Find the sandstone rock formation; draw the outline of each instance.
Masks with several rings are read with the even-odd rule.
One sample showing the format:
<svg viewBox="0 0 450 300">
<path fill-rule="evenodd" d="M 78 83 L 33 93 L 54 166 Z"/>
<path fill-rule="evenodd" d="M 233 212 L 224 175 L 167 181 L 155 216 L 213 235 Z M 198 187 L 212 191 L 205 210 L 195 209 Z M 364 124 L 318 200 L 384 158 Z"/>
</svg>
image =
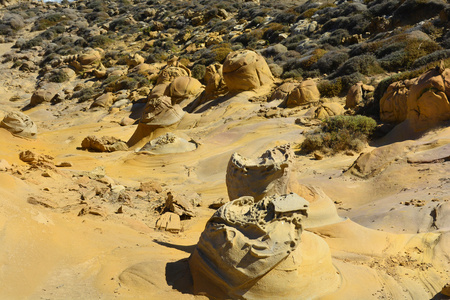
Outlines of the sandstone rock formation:
<svg viewBox="0 0 450 300">
<path fill-rule="evenodd" d="M 113 137 L 108 136 L 104 136 L 100 138 L 91 135 L 82 140 L 81 147 L 84 149 L 92 150 L 93 151 L 106 152 L 121 151 L 125 151 L 129 149 L 125 142 L 122 141 Z"/>
<path fill-rule="evenodd" d="M 400 123 L 406 119 L 407 115 L 407 101 L 410 87 L 414 84 L 414 80 L 406 80 L 392 83 L 388 88 L 383 96 L 380 100 L 380 119 L 384 122 Z"/>
<path fill-rule="evenodd" d="M 149 136 L 153 131 L 157 129 L 171 126 L 176 124 L 180 122 L 185 113 L 178 104 L 172 105 L 171 102 L 171 98 L 166 96 L 161 96 L 161 97 L 149 99 L 145 108 L 137 129 L 127 143 L 130 147 L 134 145 L 143 138 Z"/>
<path fill-rule="evenodd" d="M 217 64 L 209 65 L 206 70 L 204 77 L 204 81 L 206 82 L 205 93 L 206 101 L 215 98 L 220 95 L 225 94 L 228 90 L 223 77 L 223 67 L 221 64 L 215 63 Z"/>
<path fill-rule="evenodd" d="M 450 69 L 445 69 L 442 67 L 437 67 L 420 76 L 411 87 L 410 90 L 407 101 L 407 106 L 408 110 L 407 117 L 412 123 L 416 131 L 421 131 L 434 126 L 442 121 L 450 120 Z"/>
<path fill-rule="evenodd" d="M 302 288 L 310 283 L 312 277 L 305 277 L 306 273 L 311 271 L 312 264 L 318 266 L 317 262 L 310 262 L 309 268 L 305 268 L 302 264 L 304 258 L 308 260 L 308 247 L 303 247 L 302 225 L 303 219 L 307 216 L 308 202 L 296 194 L 266 196 L 257 203 L 252 197 L 242 197 L 224 205 L 214 214 L 208 222 L 202 234 L 194 252 L 189 259 L 189 264 L 194 284 L 194 293 L 200 293 L 216 299 L 251 299 L 264 298 L 269 289 L 273 295 L 287 299 L 305 299 L 310 291 Z M 315 243 L 315 253 L 321 253 L 321 284 L 323 288 L 337 287 L 339 279 L 331 263 L 331 258 L 328 247 L 318 236 L 308 235 Z"/>
<path fill-rule="evenodd" d="M 320 93 L 314 80 L 310 80 L 305 80 L 300 83 L 297 87 L 292 90 L 289 94 L 286 104 L 287 107 L 293 107 L 313 103 L 319 101 L 320 97 Z"/>
<path fill-rule="evenodd" d="M 175 57 L 168 61 L 166 67 L 165 67 L 161 70 L 157 80 L 157 84 L 168 83 L 172 82 L 175 78 L 182 76 L 186 76 L 190 77 L 191 75 L 191 71 L 185 66 L 179 62 L 177 57 Z"/>
<path fill-rule="evenodd" d="M 172 104 L 177 104 L 188 98 L 197 96 L 203 91 L 203 87 L 201 83 L 196 79 L 192 77 L 184 76 L 180 76 L 173 80 L 165 91 L 167 96 L 170 96 L 172 100 Z"/>
<path fill-rule="evenodd" d="M 14 111 L 7 114 L 0 123 L 0 128 L 4 128 L 13 134 L 19 136 L 27 138 L 36 138 L 37 134 L 37 127 L 35 123 L 25 114 L 20 112 L 14 112 Z"/>
<path fill-rule="evenodd" d="M 243 196 L 251 196 L 257 201 L 267 196 L 287 194 L 291 192 L 295 183 L 295 177 L 290 168 L 290 164 L 293 154 L 289 145 L 283 145 L 267 151 L 260 157 L 255 160 L 245 158 L 237 153 L 233 154 L 228 164 L 226 178 L 226 182 L 229 198 L 233 200 Z"/>
<path fill-rule="evenodd" d="M 168 231 L 173 233 L 177 233 L 181 231 L 181 225 L 180 216 L 177 214 L 170 212 L 165 212 L 156 222 L 156 223 L 155 227 L 158 229 Z"/>
<path fill-rule="evenodd" d="M 97 48 L 98 49 L 86 48 L 83 54 L 66 57 L 66 59 L 69 63 L 69 65 L 75 68 L 78 73 L 83 72 L 91 72 L 97 69 L 102 68 L 101 66 L 102 50 Z"/>
<path fill-rule="evenodd" d="M 345 107 L 348 108 L 355 108 L 358 104 L 364 100 L 368 100 L 366 98 L 368 93 L 374 92 L 375 88 L 372 86 L 364 84 L 360 81 L 351 87 L 348 92 L 346 98 L 346 103 Z"/>
<path fill-rule="evenodd" d="M 261 55 L 249 50 L 240 50 L 238 51 L 232 52 L 227 56 L 223 65 L 223 75 L 225 83 L 230 91 L 240 91 L 253 90 L 263 86 L 272 84 L 273 80 L 273 77 L 269 68 L 265 60 Z"/>
<path fill-rule="evenodd" d="M 270 98 L 271 101 L 276 100 L 281 100 L 286 101 L 290 93 L 298 86 L 298 82 L 286 82 L 284 83 L 278 87 L 277 87 L 273 93 Z"/>
<path fill-rule="evenodd" d="M 311 108 L 306 114 L 306 115 L 311 117 L 314 118 L 323 120 L 329 117 L 340 115 L 344 113 L 344 109 L 339 103 L 333 102 L 329 102 L 331 103 L 324 103 L 316 107 Z"/>
<path fill-rule="evenodd" d="M 50 102 L 55 95 L 59 92 L 59 85 L 55 83 L 48 83 L 43 86 L 34 92 L 31 98 L 30 105 L 33 106 L 40 104 L 44 102 Z"/>
</svg>

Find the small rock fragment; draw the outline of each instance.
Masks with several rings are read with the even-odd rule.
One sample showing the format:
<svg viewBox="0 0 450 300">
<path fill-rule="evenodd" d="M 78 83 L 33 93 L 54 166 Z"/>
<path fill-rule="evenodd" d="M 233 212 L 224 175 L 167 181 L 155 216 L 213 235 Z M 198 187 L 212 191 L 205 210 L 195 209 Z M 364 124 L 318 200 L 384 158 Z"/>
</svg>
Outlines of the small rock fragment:
<svg viewBox="0 0 450 300">
<path fill-rule="evenodd" d="M 170 212 L 165 212 L 156 222 L 156 228 L 161 230 L 165 230 L 173 233 L 177 233 L 181 231 L 181 223 L 180 218 L 177 214 Z"/>
</svg>

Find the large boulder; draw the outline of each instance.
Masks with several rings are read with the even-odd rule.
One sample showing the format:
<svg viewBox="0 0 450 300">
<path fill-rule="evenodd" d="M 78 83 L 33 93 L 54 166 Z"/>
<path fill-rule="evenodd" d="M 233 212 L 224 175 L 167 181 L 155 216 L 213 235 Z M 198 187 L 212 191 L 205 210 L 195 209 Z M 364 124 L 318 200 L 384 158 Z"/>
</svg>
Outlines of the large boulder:
<svg viewBox="0 0 450 300">
<path fill-rule="evenodd" d="M 9 112 L 3 119 L 0 123 L 0 127 L 6 129 L 13 134 L 19 136 L 27 138 L 36 138 L 37 132 L 37 127 L 35 123 L 25 114 L 20 112 Z"/>
<path fill-rule="evenodd" d="M 294 107 L 308 104 L 318 102 L 320 98 L 320 93 L 314 80 L 309 79 L 304 81 L 303 81 L 295 88 L 291 91 L 288 97 L 286 104 L 287 107 Z"/>
<path fill-rule="evenodd" d="M 413 80 L 406 80 L 392 83 L 388 88 L 380 100 L 380 117 L 381 121 L 385 122 L 394 123 L 399 123 L 405 120 L 407 116 L 407 101 L 409 93 L 409 89 L 415 81 Z"/>
<path fill-rule="evenodd" d="M 267 151 L 260 157 L 256 159 L 250 159 L 243 157 L 237 153 L 233 154 L 228 164 L 226 176 L 226 182 L 229 198 L 233 200 L 243 196 L 252 196 L 257 202 L 266 196 L 286 194 L 292 191 L 296 181 L 290 166 L 293 154 L 288 144 L 283 146 L 279 146 Z"/>
<path fill-rule="evenodd" d="M 53 98 L 59 91 L 59 85 L 55 83 L 47 83 L 40 88 L 35 91 L 31 97 L 30 105 L 33 106 L 46 102 L 50 102 Z"/>
<path fill-rule="evenodd" d="M 83 72 L 91 72 L 101 67 L 102 51 L 99 49 L 86 48 L 84 52 L 79 55 L 71 56 L 67 57 L 70 66 L 74 67 L 78 73 Z"/>
<path fill-rule="evenodd" d="M 172 101 L 172 104 L 176 104 L 181 102 L 186 99 L 197 96 L 203 91 L 203 87 L 201 83 L 196 79 L 192 77 L 184 76 L 180 76 L 173 80 L 165 91 L 167 96 L 171 97 Z"/>
<path fill-rule="evenodd" d="M 434 126 L 442 121 L 450 120 L 450 69 L 445 69 L 442 65 L 425 73 L 418 78 L 411 87 L 407 100 L 407 105 L 408 111 L 407 116 L 416 131 L 421 131 Z"/>
<path fill-rule="evenodd" d="M 273 78 L 270 69 L 262 56 L 250 50 L 241 50 L 229 53 L 224 62 L 223 67 L 223 75 L 225 83 L 230 91 L 240 91 L 253 90 L 266 85 L 271 85 L 273 82 Z"/>
<path fill-rule="evenodd" d="M 368 93 L 374 92 L 375 88 L 372 86 L 364 84 L 360 81 L 351 87 L 348 92 L 346 98 L 346 103 L 345 107 L 348 108 L 355 108 L 358 104 L 364 100 L 368 100 L 366 98 Z"/>
<path fill-rule="evenodd" d="M 208 222 L 193 253 L 189 259 L 189 268 L 192 274 L 194 294 L 204 294 L 213 299 L 250 299 L 267 298 L 268 293 L 284 299 L 307 299 L 329 293 L 337 289 L 341 279 L 332 264 L 330 250 L 326 243 L 319 236 L 306 232 L 302 234 L 303 228 L 302 224 L 307 215 L 309 203 L 303 198 L 295 194 L 268 196 L 257 202 L 251 197 L 242 197 L 221 206 Z"/>
<path fill-rule="evenodd" d="M 175 57 L 168 61 L 166 66 L 161 70 L 157 80 L 157 84 L 169 83 L 171 82 L 176 78 L 182 76 L 191 76 L 191 71 L 185 66 L 179 62 L 177 57 Z"/>
</svg>

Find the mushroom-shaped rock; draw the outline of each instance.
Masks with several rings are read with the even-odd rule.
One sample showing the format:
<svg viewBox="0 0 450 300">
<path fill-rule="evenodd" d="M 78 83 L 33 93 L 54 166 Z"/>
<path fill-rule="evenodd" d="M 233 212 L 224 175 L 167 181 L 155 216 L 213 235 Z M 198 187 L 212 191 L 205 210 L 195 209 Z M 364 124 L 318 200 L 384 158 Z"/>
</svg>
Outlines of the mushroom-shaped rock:
<svg viewBox="0 0 450 300">
<path fill-rule="evenodd" d="M 197 147 L 196 143 L 188 141 L 185 139 L 178 137 L 172 133 L 167 133 L 149 142 L 143 146 L 139 152 L 144 152 L 150 154 L 160 154 L 179 153 L 192 151 L 196 149 Z"/>
<path fill-rule="evenodd" d="M 295 177 L 290 168 L 291 159 L 293 155 L 289 145 L 279 146 L 267 151 L 260 157 L 255 160 L 243 157 L 237 153 L 233 154 L 228 164 L 226 176 L 226 182 L 229 198 L 233 200 L 243 196 L 252 196 L 257 201 L 264 197 L 279 194 L 285 194 L 291 192 L 295 184 Z"/>
<path fill-rule="evenodd" d="M 296 88 L 292 90 L 288 97 L 286 105 L 288 107 L 294 107 L 308 104 L 313 103 L 319 101 L 320 97 L 320 93 L 314 80 L 309 79 L 301 82 Z"/>
<path fill-rule="evenodd" d="M 407 116 L 416 131 L 422 131 L 434 126 L 442 121 L 450 120 L 450 69 L 443 69 L 443 67 L 437 67 L 420 76 L 411 87 L 407 102 L 408 111 Z"/>
<path fill-rule="evenodd" d="M 170 127 L 168 126 L 174 125 L 180 122 L 185 113 L 178 104 L 172 105 L 171 102 L 171 98 L 166 96 L 161 96 L 161 97 L 149 99 L 143 113 L 138 126 L 132 137 L 131 137 L 127 143 L 129 147 L 134 145 L 144 138 L 151 135 L 152 132 L 159 128 Z"/>
<path fill-rule="evenodd" d="M 228 54 L 223 65 L 223 75 L 225 83 L 230 91 L 240 91 L 253 90 L 263 86 L 273 84 L 273 77 L 269 68 L 265 60 L 261 55 L 249 50 L 240 50 Z"/>
<path fill-rule="evenodd" d="M 243 197 L 230 202 L 220 207 L 207 223 L 195 250 L 189 259 L 189 268 L 192 273 L 194 293 L 203 294 L 215 299 L 251 299 L 266 298 L 269 294 L 286 299 L 306 299 L 331 292 L 338 288 L 340 281 L 339 276 L 332 265 L 330 251 L 326 243 L 318 236 L 306 232 L 302 234 L 302 222 L 307 215 L 308 203 L 305 199 L 295 194 L 267 196 L 256 203 L 252 197 Z M 317 281 L 321 282 L 313 287 L 310 285 Z"/>
<path fill-rule="evenodd" d="M 166 90 L 166 95 L 172 98 L 172 104 L 176 104 L 182 101 L 191 97 L 195 97 L 203 91 L 203 87 L 201 83 L 196 79 L 192 77 L 184 76 L 180 76 L 173 80 L 170 84 Z"/>
<path fill-rule="evenodd" d="M 27 138 L 36 138 L 37 132 L 37 127 L 35 123 L 25 114 L 20 112 L 9 112 L 3 119 L 0 123 L 0 128 L 4 128 L 13 134 L 19 136 Z"/>
<path fill-rule="evenodd" d="M 166 127 L 175 124 L 181 120 L 184 114 L 184 112 L 179 105 L 171 105 L 171 98 L 166 96 L 162 96 L 158 98 L 150 99 L 144 109 L 140 122 L 147 125 L 157 127 Z"/>
<path fill-rule="evenodd" d="M 388 88 L 380 100 L 380 117 L 381 121 L 386 122 L 398 123 L 404 121 L 407 116 L 407 100 L 409 93 L 409 89 L 414 82 L 414 80 L 406 80 L 392 83 Z"/>
</svg>

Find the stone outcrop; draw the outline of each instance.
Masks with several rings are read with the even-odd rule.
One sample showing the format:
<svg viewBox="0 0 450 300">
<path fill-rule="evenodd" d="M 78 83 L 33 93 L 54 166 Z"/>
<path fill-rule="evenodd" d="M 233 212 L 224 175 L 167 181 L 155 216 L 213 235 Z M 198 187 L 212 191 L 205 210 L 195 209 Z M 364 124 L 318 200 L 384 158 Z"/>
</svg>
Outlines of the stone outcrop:
<svg viewBox="0 0 450 300">
<path fill-rule="evenodd" d="M 102 55 L 103 50 L 96 48 L 97 49 L 87 48 L 84 53 L 79 55 L 69 56 L 64 59 L 70 63 L 68 64 L 74 68 L 77 73 L 84 72 L 91 72 L 95 70 L 104 68 L 101 63 Z"/>
<path fill-rule="evenodd" d="M 205 97 L 209 100 L 228 92 L 228 89 L 223 78 L 223 66 L 217 63 L 216 64 L 210 65 L 206 68 L 206 71 L 204 77 L 204 81 L 206 82 L 205 93 Z"/>
<path fill-rule="evenodd" d="M 364 84 L 360 81 L 351 87 L 348 92 L 346 98 L 346 103 L 345 107 L 348 108 L 354 108 L 360 103 L 364 101 L 362 100 L 367 100 L 367 95 L 370 93 L 374 92 L 375 88 L 372 86 Z"/>
<path fill-rule="evenodd" d="M 267 196 L 286 194 L 291 192 L 295 181 L 295 177 L 290 168 L 291 159 L 293 155 L 289 145 L 283 145 L 267 151 L 260 157 L 254 160 L 243 157 L 237 153 L 233 154 L 228 164 L 226 178 L 226 182 L 229 198 L 233 200 L 243 196 L 251 196 L 257 201 Z"/>
<path fill-rule="evenodd" d="M 263 86 L 270 85 L 273 83 L 273 77 L 269 68 L 265 60 L 261 55 L 249 50 L 241 50 L 229 53 L 224 62 L 223 67 L 223 74 L 224 80 L 229 90 L 234 92 L 241 91 L 254 90 Z"/>
<path fill-rule="evenodd" d="M 314 80 L 309 79 L 301 82 L 298 86 L 291 91 L 287 99 L 286 106 L 289 108 L 308 104 L 318 102 L 320 98 L 320 93 Z"/>
<path fill-rule="evenodd" d="M 442 65 L 425 73 L 418 78 L 411 87 L 410 90 L 407 101 L 407 106 L 408 110 L 407 117 L 410 121 L 416 131 L 421 131 L 432 127 L 442 121 L 450 120 L 450 69 L 445 69 Z"/>
<path fill-rule="evenodd" d="M 35 91 L 31 97 L 30 104 L 31 106 L 35 106 L 42 103 L 46 102 L 50 102 L 53 98 L 59 91 L 59 85 L 55 83 L 48 83 L 43 86 Z"/>
<path fill-rule="evenodd" d="M 178 104 L 172 105 L 171 103 L 172 101 L 170 97 L 166 96 L 163 96 L 155 98 L 150 98 L 147 103 L 137 129 L 136 130 L 133 135 L 127 143 L 130 147 L 134 145 L 145 137 L 150 136 L 152 132 L 159 128 L 163 128 L 171 126 L 176 124 L 180 122 L 185 113 Z"/>
<path fill-rule="evenodd" d="M 35 123 L 25 114 L 20 112 L 9 112 L 3 119 L 0 123 L 0 128 L 4 128 L 10 132 L 14 135 L 27 138 L 36 138 L 37 134 L 37 127 Z"/>
<path fill-rule="evenodd" d="M 175 78 L 182 76 L 186 76 L 190 77 L 191 76 L 191 72 L 187 67 L 177 61 L 179 60 L 175 57 L 174 58 L 168 61 L 166 67 L 163 68 L 160 72 L 157 80 L 157 84 L 168 83 L 172 82 Z"/>
<path fill-rule="evenodd" d="M 195 250 L 189 259 L 189 266 L 193 280 L 194 294 L 204 294 L 214 299 L 250 299 L 265 298 L 269 289 L 271 294 L 286 299 L 305 299 L 310 297 L 306 288 L 317 274 L 321 277 L 321 288 L 325 290 L 332 288 L 336 289 L 339 282 L 339 277 L 331 263 L 331 255 L 328 247 L 323 240 L 312 234 L 302 234 L 303 227 L 302 223 L 308 214 L 308 201 L 295 194 L 268 196 L 257 202 L 249 196 L 239 198 L 220 207 L 208 222 L 200 238 Z M 311 278 L 311 272 L 316 273 Z M 324 290 L 315 292 L 320 294 Z"/>
<path fill-rule="evenodd" d="M 329 102 L 331 103 L 324 103 L 318 106 L 319 107 L 314 107 L 305 114 L 309 116 L 311 116 L 310 117 L 322 120 L 331 117 L 339 115 L 341 115 L 344 113 L 344 109 L 339 103 L 333 102 Z"/>
<path fill-rule="evenodd" d="M 407 101 L 409 93 L 409 89 L 415 81 L 413 80 L 406 80 L 392 83 L 388 88 L 380 100 L 380 119 L 384 122 L 399 123 L 405 120 L 407 116 Z"/>
<path fill-rule="evenodd" d="M 82 140 L 81 146 L 83 149 L 87 149 L 93 151 L 103 152 L 124 151 L 128 150 L 128 147 L 125 142 L 110 136 L 105 136 L 101 138 L 94 136 L 89 136 Z"/>
<path fill-rule="evenodd" d="M 277 87 L 273 93 L 270 98 L 270 101 L 277 100 L 281 100 L 286 101 L 290 93 L 298 86 L 298 82 L 286 82 L 284 83 L 278 87 Z"/>
<path fill-rule="evenodd" d="M 167 96 L 171 97 L 172 101 L 172 104 L 176 104 L 181 102 L 186 99 L 197 96 L 203 91 L 203 87 L 201 83 L 196 79 L 192 77 L 184 76 L 180 76 L 173 80 L 165 91 Z"/>
</svg>

